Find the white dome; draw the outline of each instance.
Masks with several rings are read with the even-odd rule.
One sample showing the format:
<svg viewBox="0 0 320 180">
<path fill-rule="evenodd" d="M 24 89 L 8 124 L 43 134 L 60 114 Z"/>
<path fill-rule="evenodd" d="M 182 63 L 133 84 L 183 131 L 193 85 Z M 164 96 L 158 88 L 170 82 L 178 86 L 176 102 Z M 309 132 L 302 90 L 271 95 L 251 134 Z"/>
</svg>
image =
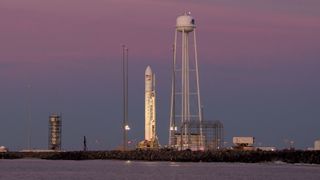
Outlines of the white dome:
<svg viewBox="0 0 320 180">
<path fill-rule="evenodd" d="M 183 15 L 178 17 L 176 21 L 176 27 L 178 31 L 183 32 L 181 31 L 188 32 L 192 32 L 195 27 L 195 21 L 193 17 L 186 13 Z"/>
</svg>

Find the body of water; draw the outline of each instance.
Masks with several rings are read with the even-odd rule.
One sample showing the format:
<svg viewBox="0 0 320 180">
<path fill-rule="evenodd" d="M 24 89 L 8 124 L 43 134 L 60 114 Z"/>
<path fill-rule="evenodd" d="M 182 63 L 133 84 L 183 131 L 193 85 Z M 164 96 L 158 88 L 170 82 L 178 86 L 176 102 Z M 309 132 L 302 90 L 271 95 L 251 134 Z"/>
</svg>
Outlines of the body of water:
<svg viewBox="0 0 320 180">
<path fill-rule="evenodd" d="M 147 179 L 152 180 L 204 180 L 202 179 L 219 180 L 239 179 L 248 180 L 270 180 L 274 179 L 279 180 L 320 180 L 320 165 L 296 164 L 274 163 L 258 163 L 254 164 L 234 163 L 197 163 L 155 162 L 133 161 L 99 160 L 77 161 L 26 159 L 20 159 L 18 160 L 0 160 L 0 180 L 54 180 L 58 179 L 69 180 L 104 180 L 108 179 L 133 180 Z"/>
</svg>

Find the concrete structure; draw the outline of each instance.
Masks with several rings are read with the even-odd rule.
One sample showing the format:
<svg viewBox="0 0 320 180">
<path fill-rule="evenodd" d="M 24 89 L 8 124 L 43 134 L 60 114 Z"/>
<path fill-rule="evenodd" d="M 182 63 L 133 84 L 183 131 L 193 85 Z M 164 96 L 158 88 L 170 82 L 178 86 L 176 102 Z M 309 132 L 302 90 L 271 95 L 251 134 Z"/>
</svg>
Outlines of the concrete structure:
<svg viewBox="0 0 320 180">
<path fill-rule="evenodd" d="M 203 150 L 204 148 L 202 137 L 204 137 L 202 133 L 201 123 L 202 119 L 202 114 L 200 98 L 199 78 L 196 33 L 195 29 L 196 27 L 194 18 L 189 13 L 185 13 L 176 19 L 176 26 L 173 53 L 173 67 L 172 82 L 171 105 L 170 117 L 169 138 L 169 147 L 173 148 L 177 146 L 177 134 L 179 134 L 182 140 L 180 144 L 180 150 L 189 149 L 192 147 L 197 147 L 197 150 Z M 192 121 L 196 121 L 200 123 L 198 138 L 200 138 L 197 145 L 191 144 L 193 143 L 191 133 L 187 123 Z M 178 37 L 181 41 L 181 45 L 177 46 Z M 190 51 L 190 45 L 194 48 L 193 51 Z"/>
<path fill-rule="evenodd" d="M 52 152 L 56 152 L 56 150 L 52 150 L 48 149 L 50 150 L 44 149 L 24 149 L 26 150 L 22 150 L 18 152 L 22 152 L 37 153 L 43 153 Z M 59 152 L 61 152 L 60 150 Z"/>
<path fill-rule="evenodd" d="M 144 141 L 140 142 L 138 145 L 139 148 L 159 148 L 159 144 L 158 139 L 156 133 L 156 102 L 155 81 L 155 76 L 150 66 L 148 66 L 145 71 L 145 137 Z"/>
<path fill-rule="evenodd" d="M 276 151 L 277 150 L 276 147 L 273 147 L 269 146 L 271 147 L 265 146 L 267 147 L 256 147 L 257 150 L 266 151 Z"/>
<path fill-rule="evenodd" d="M 314 150 L 320 150 L 320 139 L 319 139 L 315 141 L 314 144 Z"/>
<path fill-rule="evenodd" d="M 62 126 L 62 122 L 61 115 L 60 115 L 56 113 L 52 113 L 49 117 L 49 126 L 48 149 L 51 150 L 60 151 L 61 149 L 61 140 Z"/>
</svg>

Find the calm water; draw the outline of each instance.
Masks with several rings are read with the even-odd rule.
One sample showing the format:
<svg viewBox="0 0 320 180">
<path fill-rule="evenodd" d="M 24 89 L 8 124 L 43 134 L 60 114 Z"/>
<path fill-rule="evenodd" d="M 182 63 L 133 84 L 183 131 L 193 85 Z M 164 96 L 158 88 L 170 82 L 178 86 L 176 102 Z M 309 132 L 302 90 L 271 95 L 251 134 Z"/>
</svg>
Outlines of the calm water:
<svg viewBox="0 0 320 180">
<path fill-rule="evenodd" d="M 314 165 L 297 164 L 295 165 L 280 163 L 246 164 L 240 163 L 184 163 L 162 162 L 119 161 L 109 160 L 72 161 L 64 161 L 60 160 L 56 161 L 32 159 L 24 159 L 20 160 L 0 160 L 0 180 L 33 180 L 40 179 L 46 180 L 59 179 L 68 180 L 115 179 L 131 179 L 136 180 L 145 179 L 156 180 L 160 179 L 171 180 L 198 180 L 207 179 L 222 180 L 231 179 L 268 180 L 272 179 L 287 180 L 320 180 L 320 165 Z"/>
</svg>

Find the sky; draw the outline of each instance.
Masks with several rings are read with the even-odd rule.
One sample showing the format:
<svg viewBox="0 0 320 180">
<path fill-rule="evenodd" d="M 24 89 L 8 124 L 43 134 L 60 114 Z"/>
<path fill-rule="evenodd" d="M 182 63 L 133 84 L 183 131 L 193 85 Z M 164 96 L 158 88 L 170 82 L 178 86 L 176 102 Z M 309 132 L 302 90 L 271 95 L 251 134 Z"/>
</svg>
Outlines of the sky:
<svg viewBox="0 0 320 180">
<path fill-rule="evenodd" d="M 176 18 L 186 11 L 190 11 L 196 20 L 200 76 L 200 88 L 205 120 L 220 120 L 224 125 L 226 144 L 231 146 L 233 136 L 255 136 L 257 145 L 285 148 L 288 141 L 294 141 L 294 146 L 303 149 L 313 146 L 313 142 L 320 137 L 319 131 L 320 125 L 320 50 L 320 1 L 315 0 L 165 0 L 98 0 L 0 0 L 0 7 L 0 123 L 0 144 L 16 151 L 27 148 L 27 131 L 31 128 L 31 142 L 32 148 L 46 149 L 48 145 L 48 117 L 51 112 L 61 112 L 63 121 L 62 143 L 65 150 L 82 150 L 82 138 L 86 136 L 89 149 L 116 149 L 122 144 L 121 122 L 123 118 L 122 111 L 122 94 L 121 45 L 126 44 L 129 49 L 129 123 L 131 127 L 128 138 L 134 143 L 143 139 L 144 131 L 144 71 L 149 64 L 157 76 L 157 129 L 161 145 L 168 144 L 168 137 L 171 79 L 171 48 L 173 44 Z M 31 122 L 28 124 L 28 104 L 31 112 Z"/>
</svg>

